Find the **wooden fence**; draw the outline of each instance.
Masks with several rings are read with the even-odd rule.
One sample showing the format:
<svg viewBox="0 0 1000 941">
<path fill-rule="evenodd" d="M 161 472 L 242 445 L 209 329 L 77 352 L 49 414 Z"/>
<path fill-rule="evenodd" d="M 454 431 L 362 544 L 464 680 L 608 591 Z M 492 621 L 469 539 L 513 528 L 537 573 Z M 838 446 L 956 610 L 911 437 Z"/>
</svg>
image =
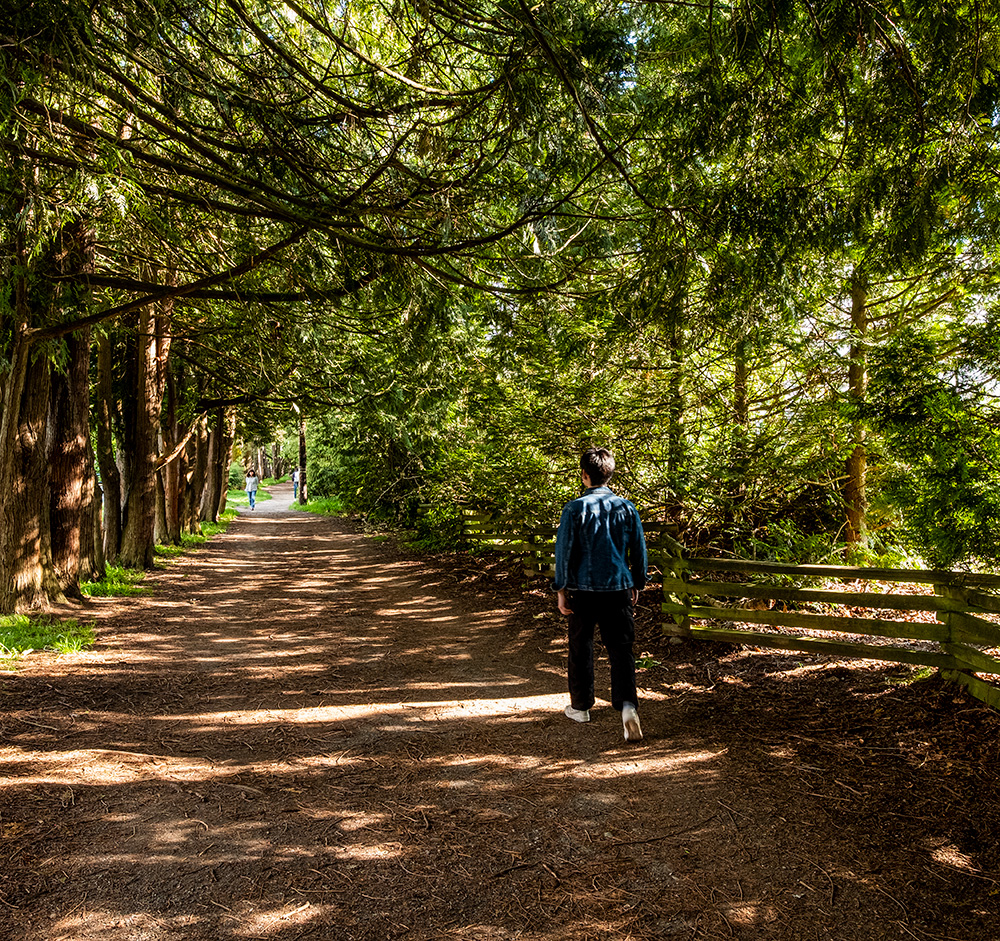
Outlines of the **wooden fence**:
<svg viewBox="0 0 1000 941">
<path fill-rule="evenodd" d="M 663 631 L 676 636 L 754 646 L 930 666 L 939 670 L 943 677 L 966 687 L 972 695 L 1000 709 L 1000 625 L 993 617 L 1000 611 L 1000 576 L 959 572 L 808 565 L 798 566 L 736 560 L 686 558 L 663 524 L 645 522 L 651 567 L 661 569 Z M 551 577 L 554 565 L 555 526 L 530 527 L 466 510 L 461 535 L 467 545 L 503 552 L 519 557 L 527 578 Z M 837 590 L 826 587 L 831 582 L 932 585 L 934 593 L 918 594 Z M 847 607 L 879 611 L 878 617 L 843 616 L 830 610 Z M 885 612 L 925 612 L 925 620 L 890 619 Z M 770 627 L 766 631 L 716 626 L 720 623 Z M 801 587 L 817 581 L 824 587 Z M 905 646 L 889 641 L 911 641 Z"/>
</svg>

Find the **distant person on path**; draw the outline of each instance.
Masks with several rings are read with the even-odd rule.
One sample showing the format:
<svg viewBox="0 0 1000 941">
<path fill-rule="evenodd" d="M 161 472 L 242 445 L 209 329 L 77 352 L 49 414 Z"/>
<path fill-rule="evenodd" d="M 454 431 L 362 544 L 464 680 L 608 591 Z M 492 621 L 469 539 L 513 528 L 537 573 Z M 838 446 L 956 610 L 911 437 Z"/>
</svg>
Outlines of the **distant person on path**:
<svg viewBox="0 0 1000 941">
<path fill-rule="evenodd" d="M 255 469 L 250 469 L 247 473 L 245 484 L 245 489 L 248 495 L 251 510 L 255 510 L 256 496 L 259 484 L 259 479 Z"/>
<path fill-rule="evenodd" d="M 293 491 L 293 499 L 297 499 L 298 495 L 299 484 L 300 476 L 300 472 L 298 468 L 295 468 L 292 475 Z"/>
<path fill-rule="evenodd" d="M 634 642 L 634 606 L 647 578 L 647 555 L 642 525 L 635 505 L 614 493 L 608 485 L 616 466 L 612 453 L 606 448 L 590 448 L 582 454 L 580 463 L 584 494 L 564 506 L 557 534 L 555 576 L 551 587 L 556 590 L 559 611 L 568 616 L 568 683 L 571 702 L 564 713 L 575 722 L 590 722 L 590 709 L 594 703 L 594 629 L 597 625 L 611 665 L 611 702 L 621 714 L 626 742 L 642 741 L 635 677 Z"/>
</svg>

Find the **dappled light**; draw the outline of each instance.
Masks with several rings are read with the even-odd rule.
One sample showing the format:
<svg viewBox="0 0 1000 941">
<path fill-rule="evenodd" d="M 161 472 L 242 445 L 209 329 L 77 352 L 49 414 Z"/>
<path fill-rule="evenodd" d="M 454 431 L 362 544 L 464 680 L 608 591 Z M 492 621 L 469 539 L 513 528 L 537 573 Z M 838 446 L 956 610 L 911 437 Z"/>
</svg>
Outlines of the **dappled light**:
<svg viewBox="0 0 1000 941">
<path fill-rule="evenodd" d="M 95 604 L 99 639 L 95 648 L 58 661 L 39 658 L 4 683 L 10 717 L 4 723 L 2 821 L 9 877 L 0 918 L 24 941 L 111 938 L 255 939 L 436 937 L 461 938 L 764 937 L 797 941 L 817 922 L 830 925 L 833 937 L 875 940 L 924 923 L 905 884 L 869 878 L 876 859 L 890 869 L 910 852 L 939 879 L 972 894 L 972 917 L 987 925 L 987 861 L 936 829 L 906 847 L 880 842 L 846 811 L 871 795 L 836 750 L 813 749 L 815 714 L 802 704 L 836 677 L 817 660 L 750 672 L 738 659 L 715 659 L 664 644 L 657 657 L 676 651 L 668 665 L 639 677 L 646 741 L 639 747 L 624 742 L 618 715 L 600 698 L 586 726 L 566 721 L 563 625 L 545 613 L 552 599 L 496 593 L 357 533 L 346 523 L 273 509 L 256 513 L 194 555 L 162 568 L 148 597 Z M 770 702 L 746 695 L 762 682 L 773 684 Z M 598 669 L 598 694 L 608 686 L 604 661 Z M 763 730 L 763 708 L 782 717 Z"/>
</svg>

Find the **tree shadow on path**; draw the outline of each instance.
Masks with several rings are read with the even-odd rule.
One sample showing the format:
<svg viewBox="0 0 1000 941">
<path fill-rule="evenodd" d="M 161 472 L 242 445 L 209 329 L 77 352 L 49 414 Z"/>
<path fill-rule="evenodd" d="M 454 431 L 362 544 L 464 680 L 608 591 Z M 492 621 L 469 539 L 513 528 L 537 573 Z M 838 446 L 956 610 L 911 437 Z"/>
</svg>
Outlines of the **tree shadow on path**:
<svg viewBox="0 0 1000 941">
<path fill-rule="evenodd" d="M 61 659 L 40 658 L 3 683 L 3 785 L 0 802 L 5 863 L 0 936 L 26 940 L 75 939 L 525 938 L 877 938 L 928 937 L 908 900 L 884 889 L 869 864 L 820 812 L 822 794 L 791 799 L 779 774 L 774 788 L 745 780 L 746 764 L 733 760 L 740 729 L 682 720 L 707 691 L 647 690 L 643 716 L 648 739 L 640 748 L 624 744 L 617 716 L 605 702 L 585 727 L 565 720 L 564 642 L 560 623 L 461 582 L 446 564 L 417 558 L 358 532 L 347 522 L 287 510 L 292 489 L 278 486 L 272 500 L 240 515 L 227 534 L 154 575 L 151 596 L 95 605 L 100 639 L 94 651 Z"/>
</svg>

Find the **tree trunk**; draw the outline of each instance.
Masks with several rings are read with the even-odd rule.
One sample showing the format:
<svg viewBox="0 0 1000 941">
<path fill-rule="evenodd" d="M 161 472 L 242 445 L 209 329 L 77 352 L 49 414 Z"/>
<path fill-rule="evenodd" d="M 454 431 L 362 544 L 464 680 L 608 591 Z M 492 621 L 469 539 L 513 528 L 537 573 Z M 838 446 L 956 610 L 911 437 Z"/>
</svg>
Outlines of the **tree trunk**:
<svg viewBox="0 0 1000 941">
<path fill-rule="evenodd" d="M 125 497 L 121 552 L 122 565 L 134 568 L 152 568 L 154 560 L 154 540 L 156 496 L 157 452 L 160 412 L 164 390 L 170 340 L 166 332 L 168 316 L 154 313 L 148 305 L 140 311 L 127 362 L 128 389 L 133 392 L 132 401 L 123 401 L 123 414 L 127 439 L 122 450 L 125 463 Z"/>
<path fill-rule="evenodd" d="M 101 523 L 101 491 L 97 478 L 95 467 L 95 457 L 91 441 L 88 436 L 87 447 L 87 473 L 85 478 L 82 502 L 82 517 L 80 567 L 80 581 L 99 581 L 107 573 L 103 549 L 103 535 Z"/>
<path fill-rule="evenodd" d="M 186 450 L 187 478 L 181 510 L 182 528 L 186 534 L 201 535 L 200 520 L 208 467 L 208 420 L 205 415 L 198 419 L 194 434 Z"/>
<path fill-rule="evenodd" d="M 20 475 L 18 443 L 22 398 L 28 379 L 30 349 L 25 334 L 27 326 L 24 309 L 25 278 L 21 275 L 15 285 L 15 310 L 17 318 L 10 364 L 3 376 L 2 392 L 3 396 L 0 414 L 0 614 L 9 614 L 17 609 L 19 599 L 15 587 L 18 562 L 23 546 L 24 518 L 23 479 Z"/>
<path fill-rule="evenodd" d="M 156 448 L 155 371 L 155 351 L 150 308 L 141 309 L 134 325 L 134 334 L 127 339 L 126 368 L 126 391 L 122 401 L 122 411 L 124 439 L 122 445 L 124 499 L 120 558 L 123 565 L 132 568 L 151 568 L 154 561 L 154 531 Z"/>
<path fill-rule="evenodd" d="M 183 451 L 182 455 L 161 466 L 158 474 L 157 495 L 157 543 L 179 545 L 181 541 L 179 504 L 181 473 L 183 466 Z M 171 455 L 182 435 L 177 420 L 177 400 L 176 383 L 170 368 L 166 376 L 166 412 L 160 428 L 160 455 Z"/>
<path fill-rule="evenodd" d="M 667 401 L 666 456 L 666 474 L 667 490 L 664 494 L 665 518 L 679 526 L 683 516 L 683 509 L 676 495 L 676 482 L 684 462 L 684 446 L 683 423 L 685 405 L 683 383 L 684 353 L 684 342 L 682 312 L 683 298 L 672 298 L 669 303 L 666 326 L 669 362 Z"/>
<path fill-rule="evenodd" d="M 71 335 L 67 342 L 69 361 L 66 373 L 52 369 L 48 428 L 49 526 L 52 563 L 60 601 L 62 596 L 82 600 L 79 587 L 81 554 L 85 527 L 90 539 L 91 521 L 89 514 L 84 521 L 85 492 L 91 472 L 89 461 L 89 381 L 90 333 L 88 329 Z"/>
<path fill-rule="evenodd" d="M 748 469 L 749 413 L 749 397 L 748 393 L 749 373 L 746 351 L 746 341 L 742 340 L 736 343 L 733 394 L 733 434 L 730 457 L 732 483 L 731 493 L 735 500 L 742 500 L 745 496 L 747 488 L 746 477 Z"/>
<path fill-rule="evenodd" d="M 845 538 L 849 545 L 865 544 L 866 539 L 866 525 L 867 503 L 866 480 L 867 453 L 865 441 L 865 428 L 860 421 L 855 420 L 852 429 L 852 451 L 846 462 L 846 480 L 844 493 L 847 515 Z M 849 355 L 848 393 L 855 404 L 860 405 L 866 395 L 867 385 L 866 353 L 865 342 L 868 326 L 867 302 L 868 294 L 868 281 L 856 271 L 852 277 L 851 291 L 852 340 Z"/>
<path fill-rule="evenodd" d="M 170 545 L 167 529 L 166 514 L 166 502 L 162 469 L 154 475 L 155 493 L 154 526 L 154 545 Z"/>
<path fill-rule="evenodd" d="M 25 499 L 26 482 L 23 476 L 21 434 L 23 400 L 29 383 L 31 345 L 28 335 L 30 324 L 30 310 L 28 300 L 28 273 L 30 269 L 30 258 L 23 227 L 17 226 L 14 235 L 14 259 L 16 264 L 13 285 L 13 308 L 9 360 L 6 364 L 0 359 L 0 480 L 0 614 L 14 613 L 24 601 L 29 606 L 41 602 L 39 595 L 22 597 L 23 578 L 20 571 L 26 551 L 30 553 L 30 505 Z M 27 213 L 29 182 L 32 178 L 32 168 L 26 166 L 22 183 L 23 190 L 16 202 L 13 215 L 25 218 Z"/>
<path fill-rule="evenodd" d="M 272 470 L 274 478 L 279 478 L 284 476 L 284 463 L 281 451 L 281 442 L 273 442 L 271 450 Z"/>
<path fill-rule="evenodd" d="M 121 476 L 115 456 L 112 422 L 113 411 L 111 338 L 103 331 L 98 341 L 96 407 L 96 454 L 103 491 L 102 511 L 103 519 L 103 554 L 107 562 L 116 564 L 119 557 L 121 540 L 122 485 Z"/>
<path fill-rule="evenodd" d="M 236 421 L 236 413 L 230 410 L 226 410 L 224 420 L 224 434 L 221 441 L 222 447 L 222 455 L 219 468 L 220 481 L 219 496 L 216 519 L 225 511 L 227 501 L 229 485 L 229 470 L 232 459 L 232 454 L 235 441 Z"/>
<path fill-rule="evenodd" d="M 305 418 L 300 416 L 299 427 L 299 503 L 304 506 L 307 502 L 307 488 L 306 479 L 307 475 L 306 460 L 306 423 Z"/>
<path fill-rule="evenodd" d="M 49 601 L 64 601 L 63 589 L 77 587 L 79 576 L 80 528 L 86 455 L 88 405 L 86 337 L 69 338 L 71 377 L 59 377 L 54 388 L 50 349 L 34 346 L 29 330 L 34 316 L 51 319 L 61 314 L 62 288 L 48 275 L 71 275 L 86 270 L 92 247 L 87 224 L 77 221 L 59 232 L 34 269 L 35 294 L 29 296 L 27 274 L 15 278 L 8 368 L 2 373 L 2 416 L 0 420 L 0 613 L 41 608 Z M 22 233 L 15 236 L 15 256 L 22 273 L 32 269 Z M 49 526 L 56 525 L 55 543 Z M 50 489 L 50 472 L 56 486 Z M 71 308 L 81 302 L 71 299 Z"/>
<path fill-rule="evenodd" d="M 17 362 L 18 353 L 15 349 L 15 362 L 8 379 L 13 389 L 20 385 L 21 391 L 17 401 L 4 404 L 3 425 L 7 425 L 9 415 L 13 431 L 11 450 L 4 453 L 5 482 L 2 527 L 3 556 L 0 560 L 0 612 L 7 613 L 45 608 L 48 600 L 41 556 L 48 542 L 47 523 L 47 496 L 48 482 L 45 445 L 46 423 L 49 402 L 50 370 L 46 358 L 40 357 L 30 364 Z M 15 374 L 15 370 L 24 368 L 21 380 Z"/>
<path fill-rule="evenodd" d="M 223 484 L 220 478 L 219 469 L 223 458 L 221 454 L 222 444 L 222 430 L 223 410 L 219 409 L 216 413 L 208 438 L 207 460 L 205 469 L 204 486 L 200 508 L 200 517 L 201 521 L 217 522 L 218 516 L 218 509 L 221 499 L 220 490 Z"/>
</svg>

